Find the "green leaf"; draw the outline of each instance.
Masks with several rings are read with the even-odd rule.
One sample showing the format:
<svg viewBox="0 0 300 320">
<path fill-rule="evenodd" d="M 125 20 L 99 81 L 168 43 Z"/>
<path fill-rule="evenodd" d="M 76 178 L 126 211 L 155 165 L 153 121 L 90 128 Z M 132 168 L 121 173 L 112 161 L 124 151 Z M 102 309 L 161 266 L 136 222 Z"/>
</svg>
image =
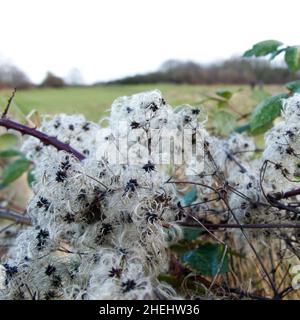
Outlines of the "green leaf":
<svg viewBox="0 0 300 320">
<path fill-rule="evenodd" d="M 250 57 L 254 56 L 258 57 L 261 56 L 265 56 L 269 54 L 275 54 L 278 48 L 279 47 L 283 44 L 282 43 L 276 40 L 267 40 L 255 44 L 251 49 L 245 52 L 243 56 L 246 57 Z"/>
<path fill-rule="evenodd" d="M 187 191 L 183 197 L 183 199 L 182 199 L 185 206 L 191 205 L 195 200 L 196 202 L 197 196 L 197 188 L 194 186 L 190 188 L 189 191 Z"/>
<path fill-rule="evenodd" d="M 285 85 L 288 90 L 293 93 L 300 93 L 300 80 L 295 80 L 297 81 L 290 82 Z"/>
<path fill-rule="evenodd" d="M 245 124 L 235 128 L 234 131 L 234 132 L 241 133 L 245 132 L 246 131 L 250 130 L 251 126 L 250 127 L 250 123 L 247 123 Z"/>
<path fill-rule="evenodd" d="M 294 47 L 289 47 L 286 49 L 285 56 L 285 60 L 290 70 L 296 72 L 294 71 L 298 71 L 300 68 L 300 46 L 292 46 Z"/>
<path fill-rule="evenodd" d="M 23 156 L 23 154 L 19 151 L 11 149 L 6 150 L 0 151 L 0 157 L 6 158 L 7 157 Z"/>
<path fill-rule="evenodd" d="M 10 163 L 5 167 L 3 171 L 1 184 L 3 185 L 7 185 L 9 184 L 21 176 L 24 172 L 28 170 L 30 163 L 27 159 L 22 157 Z"/>
<path fill-rule="evenodd" d="M 227 252 L 224 257 L 224 252 L 225 248 L 223 245 L 219 244 L 206 243 L 199 246 L 194 250 L 187 251 L 181 258 L 184 263 L 194 271 L 199 273 L 203 275 L 213 277 L 219 273 L 222 274 L 229 271 L 228 257 Z"/>
<path fill-rule="evenodd" d="M 225 110 L 221 109 L 222 110 L 213 111 L 211 114 L 211 119 L 212 125 L 215 129 L 216 133 L 225 136 L 232 132 L 236 126 L 236 116 L 229 112 Z"/>
<path fill-rule="evenodd" d="M 199 226 L 200 227 L 190 227 L 184 226 L 182 227 L 183 233 L 183 239 L 189 241 L 195 240 L 196 239 L 201 235 L 203 234 L 205 230 Z"/>
<path fill-rule="evenodd" d="M 217 88 L 216 93 L 219 97 L 220 96 L 225 99 L 228 100 L 233 96 L 234 92 L 230 90 L 226 89 L 220 89 L 222 88 L 218 89 Z"/>
<path fill-rule="evenodd" d="M 27 176 L 27 181 L 29 186 L 32 187 L 32 186 L 35 181 L 35 177 L 33 173 L 33 170 L 29 170 L 31 171 L 28 171 Z"/>
<path fill-rule="evenodd" d="M 19 140 L 17 136 L 14 134 L 9 133 L 5 133 L 5 134 L 0 135 L 0 151 L 10 149 L 15 145 L 17 144 Z"/>
<path fill-rule="evenodd" d="M 280 95 L 273 96 L 264 100 L 260 103 L 259 103 L 251 114 L 250 123 L 251 132 L 254 134 L 262 133 L 269 129 L 272 124 L 274 119 L 280 115 L 282 103 L 281 100 L 288 97 L 288 94 L 278 94 Z"/>
</svg>

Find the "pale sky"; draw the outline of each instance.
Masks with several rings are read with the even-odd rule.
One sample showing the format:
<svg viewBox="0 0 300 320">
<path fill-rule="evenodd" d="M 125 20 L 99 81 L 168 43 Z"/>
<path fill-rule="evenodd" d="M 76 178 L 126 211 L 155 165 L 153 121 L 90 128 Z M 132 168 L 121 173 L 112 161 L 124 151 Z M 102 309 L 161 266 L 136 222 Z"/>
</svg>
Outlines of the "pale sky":
<svg viewBox="0 0 300 320">
<path fill-rule="evenodd" d="M 206 63 L 240 54 L 257 42 L 268 39 L 276 39 L 290 45 L 300 45 L 299 18 L 300 0 L 176 0 L 0 0 L 0 55 L 19 66 L 35 82 L 40 82 L 48 69 L 60 76 L 64 76 L 74 67 L 80 69 L 86 82 L 103 81 L 144 72 L 156 70 L 164 61 L 170 59 L 191 60 Z"/>
</svg>

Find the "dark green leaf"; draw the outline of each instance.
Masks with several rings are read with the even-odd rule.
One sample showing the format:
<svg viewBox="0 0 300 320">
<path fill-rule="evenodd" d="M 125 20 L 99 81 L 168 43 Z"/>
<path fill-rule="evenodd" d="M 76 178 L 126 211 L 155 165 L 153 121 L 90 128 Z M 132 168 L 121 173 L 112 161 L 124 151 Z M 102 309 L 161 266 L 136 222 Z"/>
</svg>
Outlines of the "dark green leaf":
<svg viewBox="0 0 300 320">
<path fill-rule="evenodd" d="M 197 188 L 194 186 L 192 187 L 187 191 L 183 197 L 183 199 L 182 199 L 185 206 L 191 205 L 195 200 L 196 202 L 197 196 Z"/>
<path fill-rule="evenodd" d="M 251 132 L 254 134 L 262 133 L 266 131 L 271 126 L 274 119 L 280 115 L 282 104 L 282 99 L 288 97 L 288 94 L 280 94 L 266 99 L 257 105 L 251 115 L 250 122 Z"/>
<path fill-rule="evenodd" d="M 206 243 L 199 246 L 197 249 L 188 251 L 182 256 L 182 261 L 189 267 L 194 271 L 204 275 L 213 277 L 219 273 L 221 274 L 225 273 L 229 271 L 228 259 L 227 252 L 224 256 L 225 247 L 223 245 L 219 244 Z"/>
<path fill-rule="evenodd" d="M 200 227 L 191 227 L 183 226 L 182 228 L 183 232 L 183 236 L 184 240 L 191 241 L 197 239 L 205 230 Z"/>
<path fill-rule="evenodd" d="M 296 81 L 290 82 L 285 85 L 288 90 L 293 93 L 300 93 L 300 80 L 298 80 Z"/>
<path fill-rule="evenodd" d="M 28 170 L 30 164 L 28 160 L 24 158 L 20 158 L 10 163 L 4 168 L 2 178 L 1 184 L 3 185 L 7 185 L 15 180 L 21 176 L 24 172 Z"/>
<path fill-rule="evenodd" d="M 24 155 L 20 152 L 16 150 L 10 149 L 8 150 L 6 150 L 0 151 L 0 157 L 9 157 L 22 156 Z"/>
<path fill-rule="evenodd" d="M 300 46 L 292 46 L 294 47 L 289 47 L 286 49 L 285 56 L 285 60 L 290 70 L 296 72 L 294 71 L 298 71 L 300 68 Z"/>
<path fill-rule="evenodd" d="M 250 57 L 254 56 L 258 57 L 261 56 L 265 56 L 269 54 L 274 54 L 277 52 L 278 46 L 279 48 L 282 44 L 282 43 L 276 40 L 267 40 L 255 44 L 251 49 L 245 52 L 243 56 L 246 57 Z"/>
<path fill-rule="evenodd" d="M 28 171 L 27 176 L 27 181 L 29 186 L 32 187 L 32 186 L 35 181 L 35 177 L 33 173 L 33 170 L 29 170 L 31 171 Z"/>
<path fill-rule="evenodd" d="M 234 132 L 241 133 L 245 132 L 246 131 L 250 130 L 250 123 L 246 123 L 246 124 L 240 126 L 234 129 Z"/>
</svg>

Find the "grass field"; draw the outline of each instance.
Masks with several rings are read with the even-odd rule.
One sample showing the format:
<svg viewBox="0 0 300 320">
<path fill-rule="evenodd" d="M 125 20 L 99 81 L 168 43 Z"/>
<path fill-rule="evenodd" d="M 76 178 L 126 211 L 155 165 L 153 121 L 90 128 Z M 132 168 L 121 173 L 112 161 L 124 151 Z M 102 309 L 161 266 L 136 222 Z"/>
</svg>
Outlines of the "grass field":
<svg viewBox="0 0 300 320">
<path fill-rule="evenodd" d="M 74 88 L 50 89 L 38 89 L 22 90 L 18 91 L 13 103 L 15 113 L 19 112 L 26 115 L 32 110 L 36 110 L 41 114 L 54 114 L 63 112 L 68 114 L 81 113 L 91 120 L 97 121 L 101 116 L 108 115 L 108 110 L 115 98 L 124 95 L 130 95 L 138 92 L 155 89 L 159 89 L 167 101 L 174 106 L 184 103 L 199 105 L 199 102 L 204 99 L 206 94 L 213 94 L 217 88 L 243 89 L 233 97 L 233 104 L 238 107 L 241 112 L 245 112 L 254 107 L 260 97 L 263 93 L 259 91 L 252 92 L 248 86 L 233 86 L 215 85 L 211 86 L 189 85 L 155 84 L 148 85 L 127 85 L 105 86 Z M 10 91 L 0 91 L 0 104 L 1 110 L 5 106 L 10 95 Z M 281 92 L 285 89 L 279 86 L 266 86 L 265 91 L 271 94 Z"/>
</svg>

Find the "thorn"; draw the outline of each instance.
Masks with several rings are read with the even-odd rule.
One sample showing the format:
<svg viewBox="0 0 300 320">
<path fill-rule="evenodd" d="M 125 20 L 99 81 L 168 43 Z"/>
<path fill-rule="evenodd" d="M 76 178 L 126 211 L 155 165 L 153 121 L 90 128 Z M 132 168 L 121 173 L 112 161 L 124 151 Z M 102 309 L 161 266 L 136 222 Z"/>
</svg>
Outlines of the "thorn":
<svg viewBox="0 0 300 320">
<path fill-rule="evenodd" d="M 10 97 L 8 100 L 8 102 L 6 107 L 3 113 L 2 114 L 1 118 L 4 119 L 6 118 L 8 112 L 12 101 L 14 97 L 16 92 L 16 88 L 14 88 Z"/>
</svg>

